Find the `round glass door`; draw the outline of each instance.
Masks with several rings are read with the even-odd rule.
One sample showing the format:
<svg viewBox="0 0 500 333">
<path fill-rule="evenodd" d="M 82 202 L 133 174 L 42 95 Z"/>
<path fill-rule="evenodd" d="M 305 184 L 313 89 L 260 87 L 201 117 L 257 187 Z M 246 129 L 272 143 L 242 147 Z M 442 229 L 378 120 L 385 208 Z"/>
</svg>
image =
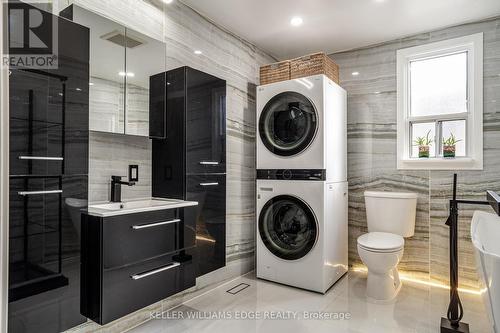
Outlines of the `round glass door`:
<svg viewBox="0 0 500 333">
<path fill-rule="evenodd" d="M 298 154 L 308 147 L 313 140 L 317 130 L 317 116 L 315 108 L 308 98 L 296 92 L 283 92 L 273 97 L 264 107 L 259 120 L 259 129 L 261 139 L 266 147 L 275 154 L 282 156 L 290 156 Z"/>
<path fill-rule="evenodd" d="M 291 196 L 284 195 L 280 195 L 268 201 L 263 208 L 259 217 L 259 230 L 260 236 L 267 249 L 280 258 L 288 260 L 295 260 L 303 257 L 313 248 L 317 237 L 317 225 L 315 217 L 308 205 L 299 199 Z"/>
</svg>

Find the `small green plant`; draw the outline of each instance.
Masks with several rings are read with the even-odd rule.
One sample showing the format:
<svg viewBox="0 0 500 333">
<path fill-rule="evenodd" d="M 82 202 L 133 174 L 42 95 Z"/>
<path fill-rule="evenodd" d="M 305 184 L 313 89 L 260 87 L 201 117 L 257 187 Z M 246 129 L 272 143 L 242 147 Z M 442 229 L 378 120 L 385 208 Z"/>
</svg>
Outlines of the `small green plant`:
<svg viewBox="0 0 500 333">
<path fill-rule="evenodd" d="M 456 143 L 457 143 L 463 140 L 457 140 L 453 133 L 450 132 L 450 136 L 447 138 L 443 138 L 443 157 L 448 158 L 454 158 L 456 154 Z"/>
<path fill-rule="evenodd" d="M 429 146 L 431 143 L 432 145 L 433 140 L 429 137 L 430 135 L 431 130 L 429 130 L 426 135 L 425 137 L 421 136 L 417 137 L 414 142 L 416 146 Z"/>
<path fill-rule="evenodd" d="M 457 142 L 463 141 L 459 139 L 457 140 L 453 133 L 450 133 L 450 136 L 448 138 L 444 138 L 443 136 L 443 145 L 446 146 L 455 146 Z"/>
</svg>

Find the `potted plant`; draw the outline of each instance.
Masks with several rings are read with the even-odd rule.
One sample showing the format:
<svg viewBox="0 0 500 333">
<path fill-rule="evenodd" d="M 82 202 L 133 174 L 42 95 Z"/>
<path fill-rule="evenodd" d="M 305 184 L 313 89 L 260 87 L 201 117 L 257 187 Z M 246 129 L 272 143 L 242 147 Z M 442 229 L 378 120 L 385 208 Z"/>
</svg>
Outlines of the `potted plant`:
<svg viewBox="0 0 500 333">
<path fill-rule="evenodd" d="M 457 140 L 453 133 L 450 133 L 450 136 L 447 138 L 443 138 L 443 157 L 446 158 L 454 158 L 456 154 L 456 143 L 457 143 L 463 140 Z"/>
<path fill-rule="evenodd" d="M 431 130 L 430 129 L 425 137 L 417 137 L 414 142 L 416 146 L 417 145 L 419 149 L 418 157 L 421 158 L 429 158 L 430 156 L 430 144 L 432 144 L 433 140 L 429 137 L 430 135 Z"/>
</svg>

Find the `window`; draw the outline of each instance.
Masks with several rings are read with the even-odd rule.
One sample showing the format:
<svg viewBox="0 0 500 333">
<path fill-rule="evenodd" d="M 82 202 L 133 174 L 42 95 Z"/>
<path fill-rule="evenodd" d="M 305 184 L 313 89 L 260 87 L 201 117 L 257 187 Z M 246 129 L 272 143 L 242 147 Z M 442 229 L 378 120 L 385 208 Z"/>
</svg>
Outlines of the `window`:
<svg viewBox="0 0 500 333">
<path fill-rule="evenodd" d="M 397 139 L 398 169 L 460 170 L 469 169 L 482 169 L 483 165 L 482 101 L 483 45 L 483 35 L 482 33 L 404 49 L 397 50 L 397 98 L 398 102 Z M 450 156 L 449 138 L 455 138 L 454 151 Z"/>
</svg>

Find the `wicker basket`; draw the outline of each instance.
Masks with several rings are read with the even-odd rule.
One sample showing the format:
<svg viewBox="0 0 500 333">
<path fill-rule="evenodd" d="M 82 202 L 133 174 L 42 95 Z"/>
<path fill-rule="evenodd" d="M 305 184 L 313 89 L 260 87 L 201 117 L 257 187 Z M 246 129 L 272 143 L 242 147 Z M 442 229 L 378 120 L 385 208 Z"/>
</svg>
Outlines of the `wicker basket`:
<svg viewBox="0 0 500 333">
<path fill-rule="evenodd" d="M 283 61 L 260 67 L 260 84 L 262 85 L 288 80 L 290 79 L 290 60 L 285 60 L 287 61 Z"/>
<path fill-rule="evenodd" d="M 330 78 L 330 79 L 338 84 L 339 82 L 339 68 L 337 64 L 329 57 L 324 53 L 316 53 L 301 57 L 291 60 L 290 65 L 290 78 L 292 79 L 310 76 L 319 74 L 323 74 Z"/>
</svg>

